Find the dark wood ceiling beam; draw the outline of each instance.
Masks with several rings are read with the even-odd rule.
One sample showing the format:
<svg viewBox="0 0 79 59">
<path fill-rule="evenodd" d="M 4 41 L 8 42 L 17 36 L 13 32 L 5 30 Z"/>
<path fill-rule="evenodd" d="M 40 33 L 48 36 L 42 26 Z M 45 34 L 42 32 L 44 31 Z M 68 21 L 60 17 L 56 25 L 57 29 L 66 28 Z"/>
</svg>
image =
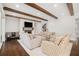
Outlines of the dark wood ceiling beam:
<svg viewBox="0 0 79 59">
<path fill-rule="evenodd" d="M 4 15 L 7 16 L 15 18 L 23 19 L 33 21 L 38 22 L 42 22 L 40 21 L 39 21 L 27 18 L 20 17 L 7 14 Z"/>
<path fill-rule="evenodd" d="M 17 13 L 28 16 L 38 19 L 46 21 L 49 21 L 45 19 L 34 15 L 30 14 L 20 11 L 7 7 L 2 8 L 5 10 L 6 10 Z"/>
<path fill-rule="evenodd" d="M 74 14 L 73 8 L 73 4 L 71 3 L 67 3 L 67 5 L 70 15 L 73 16 Z"/>
<path fill-rule="evenodd" d="M 56 19 L 58 19 L 58 17 L 57 17 L 43 8 L 34 3 L 25 3 L 25 4 L 38 10 L 52 17 Z"/>
</svg>

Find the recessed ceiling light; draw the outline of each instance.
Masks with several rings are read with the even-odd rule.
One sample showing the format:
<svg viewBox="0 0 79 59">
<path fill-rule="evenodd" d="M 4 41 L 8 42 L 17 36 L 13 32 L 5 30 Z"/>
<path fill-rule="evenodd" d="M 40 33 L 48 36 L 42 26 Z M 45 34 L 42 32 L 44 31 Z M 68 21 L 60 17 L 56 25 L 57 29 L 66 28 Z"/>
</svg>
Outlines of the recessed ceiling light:
<svg viewBox="0 0 79 59">
<path fill-rule="evenodd" d="M 57 7 L 58 5 L 59 4 L 54 4 L 54 7 Z"/>
<path fill-rule="evenodd" d="M 17 4 L 16 7 L 19 8 L 21 6 Z"/>
</svg>

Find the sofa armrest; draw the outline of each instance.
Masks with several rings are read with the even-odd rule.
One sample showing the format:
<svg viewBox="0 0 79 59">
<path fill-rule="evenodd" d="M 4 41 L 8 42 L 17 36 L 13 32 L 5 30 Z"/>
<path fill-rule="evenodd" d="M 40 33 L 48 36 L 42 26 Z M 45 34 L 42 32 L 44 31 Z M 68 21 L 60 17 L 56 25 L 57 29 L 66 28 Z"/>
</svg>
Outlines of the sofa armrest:
<svg viewBox="0 0 79 59">
<path fill-rule="evenodd" d="M 31 40 L 31 43 L 32 49 L 36 48 L 40 46 L 41 46 L 41 37 L 39 36 Z"/>
<path fill-rule="evenodd" d="M 70 55 L 73 44 L 74 43 L 70 43 L 66 46 L 67 47 L 63 49 L 64 51 L 63 50 L 64 55 L 62 54 L 64 56 L 69 56 Z"/>
</svg>

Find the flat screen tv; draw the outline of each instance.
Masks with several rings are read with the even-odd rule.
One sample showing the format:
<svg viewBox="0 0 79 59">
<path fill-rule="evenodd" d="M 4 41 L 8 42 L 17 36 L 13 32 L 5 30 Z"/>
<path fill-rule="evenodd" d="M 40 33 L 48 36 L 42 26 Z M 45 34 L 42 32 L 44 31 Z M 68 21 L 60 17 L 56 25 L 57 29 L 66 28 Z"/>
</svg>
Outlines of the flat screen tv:
<svg viewBox="0 0 79 59">
<path fill-rule="evenodd" d="M 24 22 L 24 27 L 32 27 L 32 23 L 30 22 Z"/>
</svg>

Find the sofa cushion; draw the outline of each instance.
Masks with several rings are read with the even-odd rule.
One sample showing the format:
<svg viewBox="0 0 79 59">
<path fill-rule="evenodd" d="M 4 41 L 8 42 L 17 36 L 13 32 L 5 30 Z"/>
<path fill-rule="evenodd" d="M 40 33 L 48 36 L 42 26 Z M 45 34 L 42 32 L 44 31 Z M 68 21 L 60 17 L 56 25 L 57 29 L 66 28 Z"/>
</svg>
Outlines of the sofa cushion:
<svg viewBox="0 0 79 59">
<path fill-rule="evenodd" d="M 54 35 L 50 35 L 50 41 L 54 42 L 56 38 L 56 37 L 55 33 Z"/>
<path fill-rule="evenodd" d="M 44 41 L 48 40 L 47 39 L 46 37 L 42 36 L 41 35 L 41 40 Z"/>
<path fill-rule="evenodd" d="M 31 43 L 32 49 L 36 48 L 40 46 L 41 46 L 41 36 L 37 36 L 35 39 L 31 40 Z"/>
<path fill-rule="evenodd" d="M 29 39 L 28 33 L 23 33 L 25 32 L 21 33 L 20 34 L 20 39 L 23 45 L 24 43 L 25 47 L 28 47 L 26 48 L 31 49 L 31 44 L 30 37 Z"/>
<path fill-rule="evenodd" d="M 53 38 L 51 37 L 56 36 L 56 33 L 55 32 L 51 32 L 50 34 L 50 38 Z"/>
<path fill-rule="evenodd" d="M 53 32 L 42 32 L 38 34 L 43 37 L 48 41 L 50 40 L 50 36 L 54 34 Z"/>
<path fill-rule="evenodd" d="M 48 32 L 44 32 L 42 36 L 47 38 L 45 39 L 48 40 L 49 40 L 49 37 L 50 33 Z"/>
<path fill-rule="evenodd" d="M 55 38 L 54 36 L 50 38 L 51 43 L 52 42 L 55 42 L 56 38 L 56 36 Z"/>
<path fill-rule="evenodd" d="M 31 40 L 34 39 L 40 35 L 33 34 L 29 34 L 29 36 Z"/>
</svg>

